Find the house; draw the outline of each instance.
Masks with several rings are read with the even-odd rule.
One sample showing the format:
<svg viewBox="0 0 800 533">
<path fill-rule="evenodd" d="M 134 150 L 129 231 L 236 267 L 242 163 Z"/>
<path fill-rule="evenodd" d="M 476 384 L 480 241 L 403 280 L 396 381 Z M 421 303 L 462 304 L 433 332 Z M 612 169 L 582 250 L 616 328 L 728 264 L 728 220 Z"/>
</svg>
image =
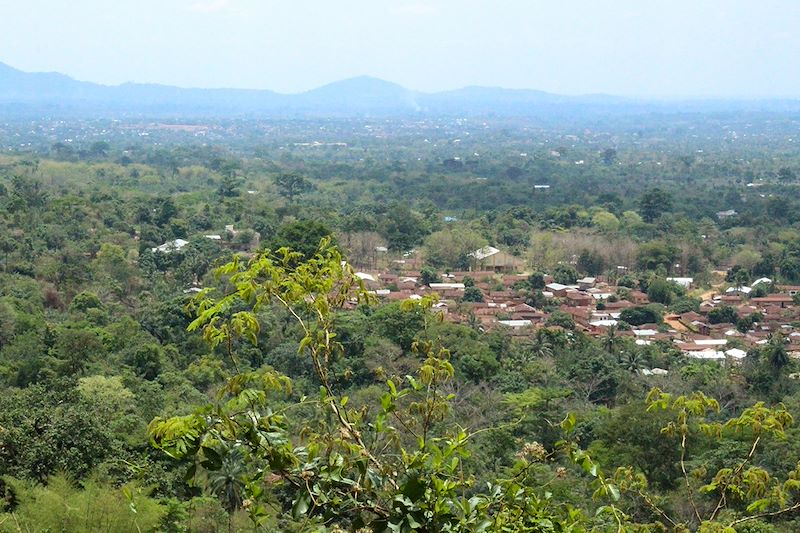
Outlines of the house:
<svg viewBox="0 0 800 533">
<path fill-rule="evenodd" d="M 567 304 L 574 307 L 584 307 L 592 305 L 593 299 L 591 295 L 577 291 L 571 290 L 572 291 L 567 291 L 565 296 Z"/>
<path fill-rule="evenodd" d="M 800 290 L 800 286 L 794 285 L 782 285 L 778 287 L 781 291 L 787 293 L 792 296 L 797 295 Z"/>
<path fill-rule="evenodd" d="M 469 277 L 477 282 L 484 280 L 494 279 L 495 275 L 495 271 L 476 271 L 454 271 L 450 273 L 453 277 L 453 280 L 457 282 L 462 282 L 464 278 Z"/>
<path fill-rule="evenodd" d="M 732 209 L 728 210 L 722 211 L 716 213 L 717 219 L 722 220 L 733 217 L 737 215 L 736 211 Z"/>
<path fill-rule="evenodd" d="M 618 321 L 614 319 L 607 318 L 603 319 L 592 320 L 589 324 L 591 326 L 597 331 L 601 328 L 607 328 L 612 327 L 617 325 Z"/>
<path fill-rule="evenodd" d="M 406 290 L 406 289 L 410 290 L 415 288 L 417 283 L 417 278 L 413 277 L 409 277 L 405 276 L 407 277 L 398 278 L 397 285 L 400 290 Z"/>
<path fill-rule="evenodd" d="M 355 276 L 364 282 L 369 282 L 376 283 L 376 280 L 374 276 L 370 274 L 362 272 L 357 272 L 356 271 Z"/>
<path fill-rule="evenodd" d="M 670 371 L 660 368 L 656 367 L 651 369 L 644 368 L 639 370 L 639 374 L 646 376 L 661 376 L 668 375 Z"/>
<path fill-rule="evenodd" d="M 561 305 L 559 309 L 572 317 L 576 324 L 586 327 L 588 327 L 591 320 L 592 322 L 592 308 L 588 307 L 566 306 Z"/>
<path fill-rule="evenodd" d="M 524 328 L 532 326 L 532 322 L 529 320 L 499 320 L 498 323 L 504 326 L 509 327 L 513 329 L 517 329 Z"/>
<path fill-rule="evenodd" d="M 625 300 L 619 300 L 615 302 L 606 301 L 604 305 L 606 311 L 620 311 L 627 308 L 633 307 L 636 305 L 629 301 Z"/>
<path fill-rule="evenodd" d="M 604 292 L 600 291 L 596 288 L 595 291 L 589 291 L 588 294 L 590 294 L 595 300 L 599 301 L 603 301 L 607 300 L 611 297 L 613 293 L 609 292 Z"/>
<path fill-rule="evenodd" d="M 366 288 L 371 289 L 376 289 L 381 287 L 381 283 L 372 275 L 364 272 L 356 272 L 354 275 L 360 280 Z"/>
<path fill-rule="evenodd" d="M 546 313 L 540 311 L 525 303 L 521 303 L 521 304 L 508 308 L 508 312 L 510 312 L 512 320 L 529 320 L 538 323 L 544 322 L 547 317 Z"/>
<path fill-rule="evenodd" d="M 596 277 L 587 277 L 577 280 L 578 285 L 581 290 L 587 290 L 594 287 L 596 282 Z"/>
<path fill-rule="evenodd" d="M 700 321 L 704 320 L 704 316 L 700 314 L 693 311 L 689 311 L 680 315 L 679 320 L 681 323 L 688 327 L 692 322 L 696 321 Z"/>
<path fill-rule="evenodd" d="M 430 283 L 429 286 L 431 290 L 438 291 L 462 291 L 465 289 L 465 285 L 462 283 Z"/>
<path fill-rule="evenodd" d="M 772 294 L 762 297 L 758 297 L 751 299 L 751 302 L 755 304 L 765 305 L 773 305 L 778 306 L 781 308 L 785 308 L 793 304 L 793 297 L 787 294 Z"/>
<path fill-rule="evenodd" d="M 502 277 L 502 282 L 505 287 L 512 287 L 518 283 L 527 281 L 528 276 L 524 275 L 506 275 Z"/>
<path fill-rule="evenodd" d="M 745 286 L 739 286 L 737 287 L 730 287 L 725 291 L 726 295 L 732 295 L 747 296 L 753 290 L 749 287 Z"/>
<path fill-rule="evenodd" d="M 628 300 L 635 304 L 640 305 L 649 303 L 649 299 L 646 293 L 636 290 L 631 290 L 628 296 Z"/>
<path fill-rule="evenodd" d="M 184 240 L 179 238 L 172 241 L 168 241 L 161 245 L 150 249 L 153 252 L 169 253 L 173 251 L 177 251 L 189 244 L 189 241 Z"/>
<path fill-rule="evenodd" d="M 469 254 L 471 262 L 471 270 L 482 270 L 480 271 L 490 270 L 494 272 L 512 272 L 517 270 L 524 266 L 524 260 L 490 246 L 486 246 Z"/>
<path fill-rule="evenodd" d="M 378 275 L 379 280 L 385 285 L 396 284 L 398 281 L 399 277 L 395 274 L 383 272 Z"/>
<path fill-rule="evenodd" d="M 390 295 L 391 293 L 392 292 L 388 289 L 378 289 L 374 290 L 370 290 L 369 293 L 381 297 L 386 297 Z"/>
<path fill-rule="evenodd" d="M 545 288 L 555 297 L 565 297 L 568 287 L 565 285 L 553 282 L 546 285 Z"/>
<path fill-rule="evenodd" d="M 666 280 L 674 283 L 688 290 L 692 285 L 694 281 L 692 277 L 667 277 Z"/>
</svg>

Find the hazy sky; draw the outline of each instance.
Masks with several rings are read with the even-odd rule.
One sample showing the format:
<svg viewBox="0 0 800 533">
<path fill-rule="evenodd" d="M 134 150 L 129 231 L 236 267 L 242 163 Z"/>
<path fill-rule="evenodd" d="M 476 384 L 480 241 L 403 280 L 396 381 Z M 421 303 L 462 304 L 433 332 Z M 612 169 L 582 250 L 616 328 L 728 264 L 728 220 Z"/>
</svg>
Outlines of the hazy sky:
<svg viewBox="0 0 800 533">
<path fill-rule="evenodd" d="M 283 92 L 297 92 L 343 78 L 365 74 L 397 82 L 413 89 L 429 91 L 476 85 L 534 88 L 561 93 L 604 93 L 639 96 L 800 96 L 800 0 L 255 0 L 0 0 L 0 61 L 28 71 L 60 71 L 82 80 L 113 84 L 129 81 L 163 83 L 183 86 L 267 88 Z"/>
</svg>

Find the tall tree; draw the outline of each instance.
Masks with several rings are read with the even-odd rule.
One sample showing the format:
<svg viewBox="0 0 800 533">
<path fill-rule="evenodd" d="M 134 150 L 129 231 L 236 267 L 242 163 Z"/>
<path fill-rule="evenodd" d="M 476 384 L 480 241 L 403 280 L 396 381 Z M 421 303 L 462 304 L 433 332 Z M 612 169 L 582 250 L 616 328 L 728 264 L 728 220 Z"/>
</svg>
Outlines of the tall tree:
<svg viewBox="0 0 800 533">
<path fill-rule="evenodd" d="M 288 203 L 294 203 L 295 198 L 313 189 L 312 183 L 307 178 L 295 173 L 282 173 L 276 176 L 274 180 L 280 195 L 287 199 Z"/>
<path fill-rule="evenodd" d="M 645 222 L 651 223 L 663 214 L 671 209 L 672 203 L 672 197 L 666 192 L 659 188 L 653 188 L 647 192 L 641 197 L 639 205 L 639 211 L 642 217 Z"/>
</svg>

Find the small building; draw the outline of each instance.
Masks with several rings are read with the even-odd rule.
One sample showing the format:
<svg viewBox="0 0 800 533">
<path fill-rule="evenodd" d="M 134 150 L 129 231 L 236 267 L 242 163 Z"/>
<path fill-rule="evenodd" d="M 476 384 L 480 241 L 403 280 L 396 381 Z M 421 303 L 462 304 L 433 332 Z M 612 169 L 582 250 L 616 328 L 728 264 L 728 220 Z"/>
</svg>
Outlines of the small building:
<svg viewBox="0 0 800 533">
<path fill-rule="evenodd" d="M 375 283 L 376 281 L 375 277 L 372 275 L 367 273 L 361 272 L 356 272 L 355 275 L 356 277 L 365 282 L 370 282 Z"/>
<path fill-rule="evenodd" d="M 782 285 L 778 287 L 781 291 L 787 293 L 792 296 L 794 296 L 799 293 L 800 293 L 800 286 L 796 285 Z"/>
<path fill-rule="evenodd" d="M 616 302 L 612 302 L 607 300 L 604 303 L 605 310 L 610 312 L 613 311 L 620 311 L 635 306 L 635 304 L 627 300 L 617 300 Z"/>
<path fill-rule="evenodd" d="M 153 252 L 169 253 L 173 251 L 177 251 L 189 244 L 189 241 L 184 240 L 179 238 L 172 241 L 168 241 L 161 245 L 150 249 Z"/>
<path fill-rule="evenodd" d="M 382 288 L 382 283 L 373 275 L 368 273 L 362 272 L 357 272 L 353 275 L 362 282 L 365 287 L 372 290 Z"/>
<path fill-rule="evenodd" d="M 465 285 L 462 283 L 430 283 L 429 286 L 431 290 L 438 291 L 462 291 L 465 289 Z"/>
<path fill-rule="evenodd" d="M 693 331 L 702 335 L 708 335 L 712 332 L 710 326 L 706 323 L 700 320 L 695 320 L 688 324 L 689 329 Z"/>
<path fill-rule="evenodd" d="M 649 299 L 647 294 L 643 292 L 637 290 L 633 290 L 629 292 L 628 299 L 635 304 L 640 305 L 649 303 Z"/>
<path fill-rule="evenodd" d="M 674 283 L 686 289 L 690 289 L 694 281 L 693 277 L 667 277 L 666 280 Z"/>
<path fill-rule="evenodd" d="M 732 296 L 736 295 L 741 296 L 745 296 L 749 295 L 752 290 L 750 287 L 744 286 L 739 286 L 737 287 L 730 287 L 725 291 L 726 295 L 730 295 Z"/>
<path fill-rule="evenodd" d="M 509 327 L 513 329 L 517 329 L 524 328 L 532 326 L 532 320 L 498 320 L 498 323 L 504 326 Z"/>
<path fill-rule="evenodd" d="M 566 297 L 566 302 L 569 306 L 578 307 L 584 307 L 592 305 L 593 299 L 591 295 L 578 291 L 571 290 L 566 292 L 565 299 Z"/>
<path fill-rule="evenodd" d="M 555 297 L 565 297 L 567 292 L 567 286 L 562 284 L 553 282 L 546 285 L 545 288 Z"/>
<path fill-rule="evenodd" d="M 793 297 L 787 294 L 773 294 L 762 297 L 751 298 L 752 303 L 766 306 L 771 305 L 779 306 L 781 308 L 785 308 L 793 304 L 794 300 Z"/>
<path fill-rule="evenodd" d="M 508 308 L 508 310 L 511 314 L 511 319 L 516 320 L 529 320 L 536 323 L 544 322 L 548 315 L 542 311 L 538 310 L 527 304 L 521 302 L 521 304 Z"/>
<path fill-rule="evenodd" d="M 524 266 L 524 261 L 519 258 L 491 246 L 487 246 L 469 254 L 471 262 L 471 270 L 475 270 L 499 272 L 512 272 L 518 270 Z"/>
</svg>

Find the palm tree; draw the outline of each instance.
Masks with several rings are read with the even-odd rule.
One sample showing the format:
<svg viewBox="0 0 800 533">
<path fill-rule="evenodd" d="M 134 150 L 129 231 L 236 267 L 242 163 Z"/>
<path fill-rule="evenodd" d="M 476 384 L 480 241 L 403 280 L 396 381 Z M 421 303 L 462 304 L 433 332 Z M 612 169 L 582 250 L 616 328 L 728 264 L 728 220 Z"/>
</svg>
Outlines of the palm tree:
<svg viewBox="0 0 800 533">
<path fill-rule="evenodd" d="M 614 324 L 609 326 L 606 330 L 605 334 L 602 338 L 603 345 L 608 353 L 613 353 L 616 344 L 618 327 L 616 324 Z"/>
<path fill-rule="evenodd" d="M 639 352 L 635 350 L 622 353 L 620 357 L 620 363 L 624 368 L 632 373 L 634 373 L 638 371 L 642 365 L 642 358 Z"/>
<path fill-rule="evenodd" d="M 543 330 L 538 330 L 530 349 L 530 356 L 533 358 L 548 358 L 553 356 L 553 344 L 549 341 L 548 337 Z"/>
<path fill-rule="evenodd" d="M 775 334 L 771 336 L 768 346 L 768 358 L 769 364 L 775 376 L 779 375 L 782 369 L 788 365 L 790 361 L 789 356 L 785 347 L 785 342 L 783 336 L 779 334 Z"/>
<path fill-rule="evenodd" d="M 232 531 L 232 514 L 243 506 L 243 492 L 246 482 L 244 477 L 246 473 L 243 454 L 239 448 L 234 448 L 223 455 L 220 468 L 208 472 L 208 489 L 218 497 L 223 507 L 228 512 L 228 532 Z"/>
</svg>

